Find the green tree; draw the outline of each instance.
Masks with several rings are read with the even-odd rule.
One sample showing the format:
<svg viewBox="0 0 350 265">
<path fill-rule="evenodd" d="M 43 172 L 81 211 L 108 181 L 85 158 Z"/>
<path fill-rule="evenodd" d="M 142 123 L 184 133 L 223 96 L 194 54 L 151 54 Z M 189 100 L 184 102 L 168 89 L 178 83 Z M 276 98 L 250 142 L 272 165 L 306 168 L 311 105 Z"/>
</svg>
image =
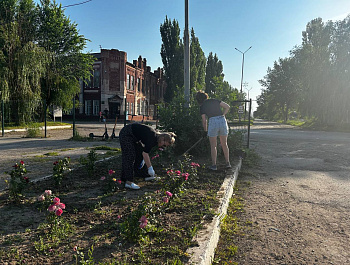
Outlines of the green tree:
<svg viewBox="0 0 350 265">
<path fill-rule="evenodd" d="M 289 58 L 282 59 L 280 58 L 278 62 L 274 62 L 274 68 L 270 69 L 269 67 L 267 75 L 263 79 L 259 81 L 262 86 L 266 88 L 266 92 L 271 95 L 269 98 L 270 102 L 276 106 L 274 113 L 278 114 L 278 118 L 283 118 L 286 122 L 288 119 L 288 115 L 291 108 L 295 109 L 300 86 L 298 78 L 296 74 L 296 61 L 291 57 Z"/>
<path fill-rule="evenodd" d="M 41 0 L 39 10 L 39 21 L 38 44 L 46 50 L 50 56 L 50 60 L 47 66 L 47 72 L 41 83 L 41 88 L 42 98 L 46 100 L 47 105 L 53 104 L 61 106 L 65 109 L 71 109 L 72 99 L 80 90 L 79 79 L 83 79 L 87 78 L 91 75 L 92 65 L 94 59 L 92 55 L 84 54 L 83 50 L 86 46 L 87 39 L 80 35 L 77 29 L 77 24 L 72 22 L 65 15 L 61 5 L 57 5 L 55 1 L 47 0 Z"/>
<path fill-rule="evenodd" d="M 332 115 L 331 120 L 335 123 L 341 124 L 345 124 L 350 122 L 350 77 L 350 51 L 349 47 L 350 43 L 350 16 L 349 16 L 343 20 L 334 23 L 334 29 L 332 37 L 332 46 L 331 44 L 330 49 L 332 68 L 332 75 L 331 86 L 334 90 L 333 97 L 331 97 L 330 102 L 332 109 Z"/>
<path fill-rule="evenodd" d="M 330 107 L 329 109 L 330 98 L 333 97 L 333 89 L 330 85 L 331 75 L 330 50 L 331 39 L 333 27 L 333 23 L 331 22 L 324 24 L 321 18 L 317 18 L 308 23 L 305 31 L 302 32 L 302 46 L 296 55 L 303 73 L 300 77 L 303 87 L 301 110 L 304 114 L 310 117 L 314 116 L 320 123 L 326 123 L 329 118 Z"/>
<path fill-rule="evenodd" d="M 207 61 L 206 69 L 205 82 L 206 85 L 205 92 L 209 94 L 211 93 L 215 93 L 214 78 L 215 77 L 224 77 L 223 70 L 223 65 L 221 61 L 220 61 L 215 53 L 214 57 L 212 52 L 210 52 Z"/>
<path fill-rule="evenodd" d="M 175 95 L 177 90 L 181 88 L 183 89 L 184 83 L 184 47 L 183 43 L 180 38 L 180 30 L 178 22 L 175 19 L 172 21 L 166 17 L 164 23 L 160 25 L 160 32 L 162 40 L 161 51 L 162 63 L 163 61 L 164 74 L 167 84 L 167 88 L 163 99 L 167 102 L 171 101 Z"/>
<path fill-rule="evenodd" d="M 205 78 L 206 62 L 206 58 L 204 53 L 200 45 L 199 40 L 195 35 L 194 29 L 192 27 L 191 32 L 190 54 L 190 88 L 198 91 L 203 89 L 205 85 Z"/>
<path fill-rule="evenodd" d="M 0 83 L 1 99 L 7 100 L 11 100 L 12 103 L 10 111 L 13 120 L 17 123 L 29 121 L 31 116 L 40 106 L 40 79 L 46 70 L 47 54 L 36 42 L 37 24 L 37 9 L 32 0 L 24 0 L 18 1 L 13 0 L 9 1 L 0 1 Z"/>
</svg>

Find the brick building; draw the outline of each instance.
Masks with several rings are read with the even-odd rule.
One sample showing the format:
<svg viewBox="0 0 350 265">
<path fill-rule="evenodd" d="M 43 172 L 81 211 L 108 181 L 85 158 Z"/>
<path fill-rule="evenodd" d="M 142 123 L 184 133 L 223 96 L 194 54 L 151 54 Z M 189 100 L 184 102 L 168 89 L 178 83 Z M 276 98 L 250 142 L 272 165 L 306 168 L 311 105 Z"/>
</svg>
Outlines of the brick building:
<svg viewBox="0 0 350 265">
<path fill-rule="evenodd" d="M 78 117 L 89 119 L 95 119 L 99 116 L 99 112 L 107 113 L 107 117 L 114 120 L 116 116 L 124 120 L 126 111 L 128 120 L 142 120 L 143 117 L 151 119 L 155 118 L 156 114 L 156 104 L 162 102 L 166 87 L 165 81 L 162 75 L 162 69 L 160 68 L 151 73 L 151 67 L 147 65 L 146 59 L 139 56 L 139 58 L 131 63 L 127 61 L 127 53 L 116 49 L 107 50 L 102 48 L 100 53 L 94 53 L 96 60 L 93 66 L 93 71 L 91 79 L 86 82 L 81 82 L 81 90 L 79 96 L 80 108 Z"/>
</svg>

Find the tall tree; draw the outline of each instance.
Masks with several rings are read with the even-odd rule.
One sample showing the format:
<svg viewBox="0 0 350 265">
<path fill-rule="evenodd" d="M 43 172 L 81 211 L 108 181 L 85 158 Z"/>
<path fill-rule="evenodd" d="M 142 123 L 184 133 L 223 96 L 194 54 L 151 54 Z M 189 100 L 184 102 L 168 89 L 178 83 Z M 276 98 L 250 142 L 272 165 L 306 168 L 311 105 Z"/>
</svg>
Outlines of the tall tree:
<svg viewBox="0 0 350 265">
<path fill-rule="evenodd" d="M 42 98 L 45 99 L 48 105 L 53 104 L 67 108 L 71 108 L 72 98 L 80 91 L 79 79 L 84 79 L 90 77 L 93 60 L 93 56 L 83 53 L 87 40 L 84 36 L 80 35 L 77 29 L 77 24 L 72 22 L 65 15 L 61 5 L 56 4 L 55 0 L 41 0 L 41 5 L 39 8 L 39 23 L 38 44 L 46 50 L 50 55 L 50 60 L 47 69 L 46 76 L 42 80 L 41 84 L 42 92 Z"/>
<path fill-rule="evenodd" d="M 223 67 L 222 63 L 218 58 L 215 52 L 214 57 L 212 52 L 210 52 L 208 57 L 207 60 L 206 70 L 205 81 L 206 87 L 205 89 L 206 93 L 215 93 L 215 86 L 213 85 L 214 79 L 214 77 L 224 77 L 223 71 Z"/>
<path fill-rule="evenodd" d="M 262 81 L 260 79 L 260 83 L 266 90 L 266 94 L 270 95 L 270 101 L 272 101 L 279 111 L 274 113 L 280 115 L 278 116 L 286 121 L 288 120 L 288 115 L 291 108 L 295 109 L 297 101 L 300 88 L 300 83 L 298 80 L 296 69 L 296 62 L 293 58 L 289 58 L 281 59 L 274 63 L 274 69 L 269 69 L 267 74 Z"/>
<path fill-rule="evenodd" d="M 200 90 L 204 88 L 205 82 L 206 57 L 200 45 L 199 40 L 195 35 L 194 29 L 192 27 L 191 32 L 190 54 L 190 88 L 193 89 Z"/>
<path fill-rule="evenodd" d="M 31 115 L 39 105 L 40 93 L 40 79 L 45 71 L 45 65 L 47 58 L 45 51 L 37 45 L 35 37 L 37 32 L 37 10 L 33 1 L 29 0 L 22 0 L 18 1 L 13 0 L 9 1 L 1 1 L 0 4 L 0 46 L 0 83 L 1 99 L 7 99 L 12 100 L 11 113 L 13 122 L 20 123 L 27 121 Z"/>
<path fill-rule="evenodd" d="M 334 97 L 331 98 L 331 102 L 333 110 L 332 113 L 332 122 L 343 124 L 350 123 L 350 54 L 350 16 L 349 16 L 343 20 L 334 23 L 334 29 L 332 39 L 332 45 L 330 45 L 331 61 L 333 70 L 332 72 L 333 74 L 331 82 L 332 87 L 334 91 Z"/>
<path fill-rule="evenodd" d="M 303 85 L 303 104 L 301 105 L 301 109 L 306 115 L 316 117 L 320 122 L 325 123 L 329 117 L 327 113 L 330 109 L 328 108 L 329 100 L 333 95 L 333 90 L 330 86 L 331 75 L 330 52 L 329 47 L 331 43 L 331 37 L 333 26 L 331 22 L 324 24 L 321 18 L 317 18 L 308 23 L 305 31 L 302 32 L 302 45 L 299 52 L 294 55 L 298 55 L 297 59 L 300 63 L 303 73 L 300 77 Z"/>
<path fill-rule="evenodd" d="M 184 49 L 183 43 L 180 38 L 180 30 L 178 22 L 175 19 L 172 21 L 166 17 L 164 23 L 160 25 L 160 32 L 162 40 L 161 51 L 161 55 L 163 64 L 164 72 L 165 80 L 166 78 L 167 88 L 164 97 L 165 102 L 170 102 L 179 89 L 183 89 L 184 81 L 183 72 L 184 74 L 184 53 L 183 49 Z"/>
</svg>

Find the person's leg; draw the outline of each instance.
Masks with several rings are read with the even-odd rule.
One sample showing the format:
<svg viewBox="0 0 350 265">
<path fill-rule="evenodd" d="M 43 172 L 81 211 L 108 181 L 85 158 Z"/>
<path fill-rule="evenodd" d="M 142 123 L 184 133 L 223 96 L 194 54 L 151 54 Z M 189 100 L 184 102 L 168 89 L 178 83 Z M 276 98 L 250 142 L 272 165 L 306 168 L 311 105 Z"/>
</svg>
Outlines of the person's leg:
<svg viewBox="0 0 350 265">
<path fill-rule="evenodd" d="M 134 173 L 134 169 L 133 169 L 135 161 L 136 156 L 135 145 L 133 139 L 134 138 L 130 135 L 128 129 L 132 130 L 126 126 L 121 131 L 119 135 L 119 139 L 122 152 L 122 169 L 121 180 L 128 183 L 133 182 Z"/>
<path fill-rule="evenodd" d="M 218 124 L 217 121 L 217 117 L 213 117 L 209 119 L 208 130 L 208 134 L 210 143 L 211 151 L 212 166 L 210 169 L 216 170 L 217 154 L 217 138 L 219 130 Z"/>
<path fill-rule="evenodd" d="M 219 136 L 220 140 L 220 142 L 224 155 L 226 163 L 227 165 L 230 162 L 229 157 L 229 148 L 227 144 L 227 135 L 223 135 L 225 136 Z"/>
<path fill-rule="evenodd" d="M 223 116 L 220 120 L 220 126 L 219 133 L 220 143 L 224 154 L 226 165 L 227 168 L 231 168 L 229 156 L 229 148 L 227 143 L 228 135 L 229 128 L 226 120 Z"/>
<path fill-rule="evenodd" d="M 211 153 L 212 165 L 215 166 L 216 166 L 217 154 L 217 138 L 216 136 L 214 137 L 209 137 L 210 145 L 211 149 Z"/>
</svg>

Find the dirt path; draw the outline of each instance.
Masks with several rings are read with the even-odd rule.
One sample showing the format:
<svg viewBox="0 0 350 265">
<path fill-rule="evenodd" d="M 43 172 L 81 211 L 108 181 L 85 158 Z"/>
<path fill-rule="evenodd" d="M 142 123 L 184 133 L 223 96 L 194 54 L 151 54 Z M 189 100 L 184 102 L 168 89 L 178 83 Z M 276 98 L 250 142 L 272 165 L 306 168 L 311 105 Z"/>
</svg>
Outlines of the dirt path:
<svg viewBox="0 0 350 265">
<path fill-rule="evenodd" d="M 349 171 L 350 151 L 350 133 L 313 132 L 299 130 L 289 126 L 282 126 L 277 124 L 255 121 L 251 136 L 251 149 L 255 149 L 262 158 L 261 166 L 254 170 L 252 174 L 238 180 L 252 183 L 244 193 L 245 205 L 245 211 L 241 217 L 245 221 L 252 222 L 252 229 L 247 231 L 246 235 L 240 237 L 238 242 L 239 254 L 238 264 L 335 264 L 339 265 L 350 264 L 350 175 Z"/>
</svg>

